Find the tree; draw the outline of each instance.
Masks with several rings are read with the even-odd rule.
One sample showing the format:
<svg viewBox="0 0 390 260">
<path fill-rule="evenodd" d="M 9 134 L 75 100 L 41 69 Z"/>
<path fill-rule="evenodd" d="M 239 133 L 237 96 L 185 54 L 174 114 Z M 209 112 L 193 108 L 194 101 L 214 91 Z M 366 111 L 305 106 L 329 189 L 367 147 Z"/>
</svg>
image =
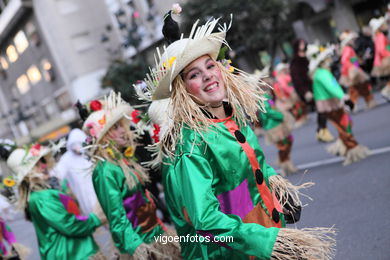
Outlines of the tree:
<svg viewBox="0 0 390 260">
<path fill-rule="evenodd" d="M 190 0 L 184 5 L 183 12 L 185 20 L 183 31 L 188 31 L 195 20 L 199 19 L 204 22 L 211 17 L 222 17 L 224 22 L 229 22 L 230 14 L 233 14 L 233 21 L 232 26 L 227 35 L 227 40 L 232 49 L 239 55 L 244 56 L 253 67 L 262 67 L 259 57 L 259 51 L 265 50 L 269 52 L 273 60 L 277 49 L 284 41 L 291 40 L 293 33 L 289 16 L 291 5 L 291 1 L 279 0 Z"/>
<path fill-rule="evenodd" d="M 102 79 L 102 88 L 111 88 L 115 91 L 121 93 L 123 99 L 128 102 L 132 105 L 137 105 L 143 103 L 138 98 L 132 85 L 138 80 L 142 80 L 144 78 L 148 68 L 146 64 L 139 58 L 137 58 L 131 61 L 116 60 L 112 61 L 105 75 Z"/>
</svg>

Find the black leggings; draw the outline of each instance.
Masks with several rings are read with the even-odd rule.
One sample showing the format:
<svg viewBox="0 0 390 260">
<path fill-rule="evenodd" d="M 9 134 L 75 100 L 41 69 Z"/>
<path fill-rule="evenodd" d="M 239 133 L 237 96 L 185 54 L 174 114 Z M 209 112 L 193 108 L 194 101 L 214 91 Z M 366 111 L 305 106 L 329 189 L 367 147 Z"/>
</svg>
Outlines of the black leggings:
<svg viewBox="0 0 390 260">
<path fill-rule="evenodd" d="M 317 113 L 318 117 L 317 115 L 317 125 L 318 123 L 317 132 L 319 131 L 319 130 L 327 127 L 327 118 L 325 113 Z"/>
</svg>

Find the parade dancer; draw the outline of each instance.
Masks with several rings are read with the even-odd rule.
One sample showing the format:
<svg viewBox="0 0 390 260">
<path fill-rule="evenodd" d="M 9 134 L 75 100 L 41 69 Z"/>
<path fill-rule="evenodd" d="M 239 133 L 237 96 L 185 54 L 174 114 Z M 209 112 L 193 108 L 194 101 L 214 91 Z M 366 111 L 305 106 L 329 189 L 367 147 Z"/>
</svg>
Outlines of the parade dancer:
<svg viewBox="0 0 390 260">
<path fill-rule="evenodd" d="M 268 142 L 275 144 L 278 150 L 279 162 L 278 162 L 281 168 L 281 173 L 284 177 L 299 170 L 294 166 L 290 156 L 293 143 L 293 136 L 291 135 L 291 131 L 287 123 L 284 119 L 284 114 L 278 111 L 273 100 L 270 95 L 266 94 L 267 101 L 264 102 L 265 112 L 259 110 L 259 117 L 262 128 L 265 130 L 265 136 Z"/>
<path fill-rule="evenodd" d="M 359 59 L 353 47 L 355 39 L 359 36 L 355 32 L 349 31 L 345 31 L 340 35 L 341 61 L 341 76 L 339 81 L 341 85 L 345 86 L 349 89 L 349 93 L 350 99 L 354 105 L 354 111 L 358 110 L 357 109 L 357 103 L 359 96 L 363 97 L 366 103 L 368 109 L 372 108 L 376 105 L 374 99 L 372 92 L 372 87 L 370 82 L 370 78 L 360 67 L 359 63 Z"/>
<path fill-rule="evenodd" d="M 181 33 L 173 28 L 177 26 L 163 26 L 174 30 L 163 33 L 170 44 L 163 52 L 158 51 L 156 66 L 147 76 L 146 81 L 149 91 L 145 93 L 138 92 L 141 98 L 152 100 L 171 98 L 168 109 L 168 115 L 173 123 L 161 138 L 159 148 L 164 157 L 163 170 L 163 182 L 167 204 L 177 231 L 180 236 L 194 238 L 181 241 L 183 259 L 247 259 L 250 255 L 263 259 L 329 259 L 333 241 L 328 235 L 334 231 L 327 229 L 307 229 L 303 230 L 283 228 L 286 220 L 284 213 L 288 216 L 289 221 L 297 220 L 300 205 L 297 188 L 275 173 L 273 169 L 265 163 L 264 156 L 257 139 L 246 119 L 257 120 L 258 105 L 263 103 L 265 98 L 257 79 L 242 71 L 232 73 L 216 60 L 222 43 L 225 43 L 226 24 L 220 27 L 220 32 L 212 33 L 219 20 L 211 20 L 204 25 L 199 27 L 195 24 L 188 38 L 179 38 Z M 230 242 L 223 239 L 231 236 Z"/>
<path fill-rule="evenodd" d="M 101 225 L 105 217 L 98 218 L 98 216 L 92 213 L 88 216 L 81 216 L 77 204 L 67 195 L 57 190 L 51 189 L 48 182 L 48 171 L 54 166 L 54 159 L 52 155 L 52 149 L 39 144 L 35 144 L 23 149 L 19 148 L 15 149 L 9 156 L 7 160 L 7 164 L 12 171 L 17 175 L 17 184 L 19 196 L 18 202 L 21 209 L 23 209 L 27 220 L 32 222 L 35 228 L 40 251 L 41 259 L 105 259 L 92 237 L 92 233 Z"/>
<path fill-rule="evenodd" d="M 14 234 L 9 226 L 5 221 L 5 220 L 0 217 L 0 259 L 19 259 L 23 260 L 27 258 L 27 256 L 31 253 L 31 249 L 30 249 L 23 245 L 17 242 L 17 241 Z M 13 249 L 9 252 L 5 244 L 5 240 L 7 242 L 9 246 Z"/>
<path fill-rule="evenodd" d="M 120 259 L 149 259 L 148 257 L 159 259 L 176 259 L 180 254 L 178 243 L 168 243 L 164 245 L 160 242 L 156 242 L 156 237 L 174 233 L 166 228 L 156 214 L 156 206 L 150 192 L 144 187 L 149 178 L 145 171 L 137 162 L 135 151 L 137 145 L 135 141 L 136 137 L 135 132 L 130 130 L 130 124 L 133 108 L 122 100 L 119 94 L 112 93 L 99 100 L 94 100 L 83 106 L 79 106 L 80 117 L 84 120 L 83 129 L 88 136 L 86 148 L 94 163 L 92 179 L 96 194 L 102 208 L 107 217 L 112 238 L 117 248 L 121 254 Z"/>
<path fill-rule="evenodd" d="M 344 110 L 344 102 L 347 98 L 339 84 L 330 71 L 330 66 L 334 49 L 329 46 L 310 61 L 310 70 L 313 75 L 313 92 L 318 113 L 319 112 L 325 113 L 327 117 L 335 126 L 339 134 L 339 138 L 335 143 L 328 147 L 329 152 L 336 155 L 345 156 L 344 165 L 347 165 L 360 160 L 368 156 L 369 152 L 368 148 L 358 144 L 352 132 L 352 121 L 349 114 Z"/>
<path fill-rule="evenodd" d="M 295 128 L 299 127 L 306 122 L 307 118 L 306 107 L 304 103 L 300 99 L 295 91 L 294 87 L 292 86 L 292 82 L 291 77 L 289 73 L 289 69 L 288 64 L 280 63 L 276 66 L 275 71 L 276 75 L 274 85 L 273 85 L 276 98 L 276 107 L 288 116 L 289 112 L 293 117 L 295 122 L 293 124 Z"/>
<path fill-rule="evenodd" d="M 388 28 L 385 17 L 381 17 L 379 18 L 374 18 L 370 20 L 369 24 L 372 29 L 374 37 L 375 49 L 375 53 L 373 69 L 371 73 L 374 77 L 390 77 L 390 44 L 389 39 L 385 36 L 385 32 L 388 32 Z M 385 87 L 381 90 L 381 94 L 390 102 L 390 79 L 388 78 Z"/>
</svg>

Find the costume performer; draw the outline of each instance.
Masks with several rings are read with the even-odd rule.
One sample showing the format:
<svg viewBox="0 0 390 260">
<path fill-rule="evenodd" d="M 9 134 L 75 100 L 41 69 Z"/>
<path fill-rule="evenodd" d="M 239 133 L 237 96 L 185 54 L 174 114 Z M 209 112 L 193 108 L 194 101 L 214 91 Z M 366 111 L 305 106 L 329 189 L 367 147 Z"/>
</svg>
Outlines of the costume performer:
<svg viewBox="0 0 390 260">
<path fill-rule="evenodd" d="M 300 205 L 297 188 L 275 173 L 273 169 L 265 163 L 264 156 L 257 139 L 247 122 L 247 114 L 251 120 L 257 120 L 257 111 L 265 99 L 258 80 L 241 71 L 232 73 L 216 60 L 221 44 L 225 42 L 226 25 L 221 25 L 219 33 L 211 33 L 219 20 L 211 20 L 204 25 L 199 27 L 195 24 L 189 37 L 180 39 L 180 33 L 176 30 L 163 30 L 166 39 L 171 43 L 162 54 L 159 50 L 156 66 L 145 79 L 148 85 L 149 92 L 143 93 L 138 92 L 142 98 L 153 100 L 171 98 L 168 109 L 168 115 L 173 123 L 161 138 L 159 145 L 160 151 L 165 156 L 163 167 L 163 182 L 167 204 L 178 234 L 193 239 L 181 240 L 182 253 L 183 259 L 246 259 L 250 256 L 255 256 L 261 259 L 298 259 L 302 258 L 317 259 L 329 259 L 332 241 L 328 236 L 329 229 L 314 229 L 300 230 L 283 228 L 286 221 L 283 211 L 288 216 L 289 221 L 298 215 Z M 164 28 L 174 28 L 178 26 L 166 26 L 174 19 L 165 19 Z M 232 235 L 233 241 L 223 240 Z"/>
<path fill-rule="evenodd" d="M 348 88 L 349 92 L 350 99 L 354 104 L 354 110 L 356 111 L 357 107 L 357 103 L 359 96 L 363 97 L 366 103 L 367 108 L 371 108 L 376 105 L 373 97 L 372 91 L 372 87 L 370 82 L 370 78 L 360 67 L 359 63 L 359 59 L 354 49 L 353 50 L 354 40 L 359 36 L 354 32 L 349 31 L 345 31 L 340 35 L 341 47 L 341 71 L 340 84 Z"/>
<path fill-rule="evenodd" d="M 292 81 L 289 72 L 288 64 L 280 63 L 276 66 L 275 71 L 276 75 L 274 85 L 274 91 L 276 98 L 276 107 L 285 114 L 289 113 L 293 116 L 295 121 L 294 126 L 297 127 L 301 126 L 307 119 L 306 107 L 303 101 L 301 101 L 292 85 Z"/>
<path fill-rule="evenodd" d="M 281 175 L 286 176 L 299 170 L 294 166 L 290 156 L 293 143 L 293 137 L 287 123 L 284 120 L 284 114 L 278 111 L 273 100 L 270 95 L 264 95 L 267 97 L 267 101 L 264 102 L 265 109 L 265 113 L 261 111 L 258 113 L 262 128 L 264 129 L 266 133 L 265 135 L 268 142 L 275 144 L 278 150 L 279 159 L 279 163 L 281 168 Z"/>
<path fill-rule="evenodd" d="M 56 174 L 62 177 L 68 181 L 70 188 L 78 202 L 83 215 L 87 215 L 92 212 L 97 202 L 96 194 L 95 193 L 92 182 L 92 164 L 88 159 L 82 149 L 84 143 L 87 137 L 85 133 L 81 130 L 76 128 L 71 131 L 68 137 L 66 146 L 67 150 L 62 156 L 53 171 L 60 172 Z"/>
<path fill-rule="evenodd" d="M 329 152 L 336 155 L 345 156 L 345 160 L 343 164 L 346 165 L 360 160 L 368 156 L 369 152 L 368 148 L 359 145 L 352 133 L 352 121 L 349 114 L 344 110 L 344 99 L 347 97 L 335 78 L 330 71 L 330 65 L 332 61 L 333 48 L 329 47 L 318 54 L 316 58 L 311 60 L 310 65 L 310 70 L 313 74 L 313 92 L 316 105 L 318 111 L 326 114 L 327 118 L 334 124 L 339 134 L 339 138 L 335 143 L 328 147 Z"/>
<path fill-rule="evenodd" d="M 102 224 L 101 220 L 96 215 L 92 213 L 88 216 L 80 216 L 77 204 L 66 194 L 54 189 L 51 189 L 48 183 L 48 171 L 53 167 L 54 161 L 52 154 L 52 148 L 46 147 L 39 144 L 36 144 L 24 149 L 17 148 L 10 154 L 7 160 L 7 164 L 14 173 L 17 174 L 17 182 L 20 208 L 24 210 L 26 219 L 32 222 L 35 228 L 40 251 L 41 259 L 105 259 L 92 237 L 92 234 L 98 226 Z"/>
<path fill-rule="evenodd" d="M 122 100 L 120 96 L 112 92 L 102 100 L 94 100 L 79 109 L 80 115 L 84 121 L 83 129 L 89 137 L 87 149 L 95 165 L 93 172 L 92 179 L 96 194 L 102 208 L 107 217 L 111 234 L 115 245 L 122 254 L 120 259 L 148 259 L 148 257 L 154 257 L 158 259 L 177 258 L 180 254 L 179 245 L 174 243 L 163 244 L 155 241 L 157 237 L 165 235 L 166 228 L 156 214 L 156 206 L 150 192 L 143 187 L 148 180 L 148 176 L 143 169 L 136 161 L 134 154 L 136 148 L 135 133 L 130 130 L 130 121 L 133 108 Z"/>
<path fill-rule="evenodd" d="M 384 32 L 388 31 L 388 26 L 384 17 L 374 18 L 370 20 L 369 24 L 372 29 L 374 37 L 375 49 L 375 53 L 373 69 L 371 74 L 376 77 L 390 77 L 390 44 L 389 39 L 385 36 Z M 390 79 L 388 79 L 386 84 L 384 88 L 382 89 L 381 93 L 386 99 L 390 101 Z"/>
</svg>

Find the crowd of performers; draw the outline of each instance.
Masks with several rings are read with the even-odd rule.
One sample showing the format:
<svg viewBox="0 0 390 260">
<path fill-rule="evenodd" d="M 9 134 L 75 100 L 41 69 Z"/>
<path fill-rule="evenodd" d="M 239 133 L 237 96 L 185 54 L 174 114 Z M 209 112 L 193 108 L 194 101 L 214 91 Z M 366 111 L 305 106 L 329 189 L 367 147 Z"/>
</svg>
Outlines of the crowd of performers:
<svg viewBox="0 0 390 260">
<path fill-rule="evenodd" d="M 177 6 L 166 15 L 163 32 L 169 46 L 157 53 L 156 65 L 141 84 L 135 86 L 138 94 L 150 107 L 145 115 L 121 99 L 120 94 L 112 92 L 108 95 L 84 104 L 76 104 L 83 123 L 82 129 L 73 129 L 68 137 L 65 154 L 56 163 L 56 154 L 63 144 L 49 145 L 33 144 L 20 148 L 11 143 L 1 145 L 1 154 L 14 174 L 18 206 L 35 227 L 41 259 L 203 259 L 229 258 L 234 259 L 331 259 L 334 252 L 335 241 L 333 228 L 321 227 L 300 229 L 285 227 L 299 220 L 302 207 L 300 199 L 301 190 L 308 187 L 311 183 L 295 186 L 274 170 L 266 161 L 253 128 L 259 120 L 268 141 L 277 145 L 282 176 L 297 171 L 291 160 L 292 128 L 301 126 L 307 119 L 308 107 L 314 107 L 318 115 L 317 139 L 327 142 L 334 140 L 326 126 L 326 120 L 332 121 L 340 136 L 328 150 L 345 158 L 344 164 L 349 164 L 368 156 L 368 149 L 358 143 L 352 133 L 350 116 L 344 104 L 356 105 L 357 97 L 362 96 L 370 109 L 375 104 L 372 96 L 370 78 L 359 65 L 353 42 L 356 36 L 352 31 L 340 35 L 341 49 L 307 46 L 303 40 L 296 41 L 295 55 L 290 65 L 281 64 L 276 67 L 275 78 L 261 79 L 231 66 L 226 60 L 218 58 L 222 46 L 227 44 L 225 39 L 229 26 L 221 23 L 217 32 L 218 19 L 212 19 L 202 26 L 195 23 L 189 36 L 180 37 L 179 27 L 172 17 L 181 8 Z M 372 70 L 374 76 L 384 76 L 389 70 L 390 56 L 388 39 L 383 35 L 385 23 L 378 24 L 380 19 L 371 23 L 375 33 L 375 57 Z M 0 256 L 24 260 L 28 250 L 17 242 L 4 217 L 0 217 Z M 103 255 L 103 246 L 98 244 L 96 229 L 111 233 L 112 255 Z M 341 54 L 341 77 L 338 83 L 331 70 L 332 58 L 337 51 Z M 207 242 L 168 239 L 175 236 L 190 236 L 209 238 Z M 390 96 L 389 81 L 381 94 Z M 216 241 L 215 237 L 233 237 L 231 241 Z M 157 181 L 162 183 L 164 196 L 160 196 Z M 340 84 L 349 89 L 347 95 Z"/>
</svg>

